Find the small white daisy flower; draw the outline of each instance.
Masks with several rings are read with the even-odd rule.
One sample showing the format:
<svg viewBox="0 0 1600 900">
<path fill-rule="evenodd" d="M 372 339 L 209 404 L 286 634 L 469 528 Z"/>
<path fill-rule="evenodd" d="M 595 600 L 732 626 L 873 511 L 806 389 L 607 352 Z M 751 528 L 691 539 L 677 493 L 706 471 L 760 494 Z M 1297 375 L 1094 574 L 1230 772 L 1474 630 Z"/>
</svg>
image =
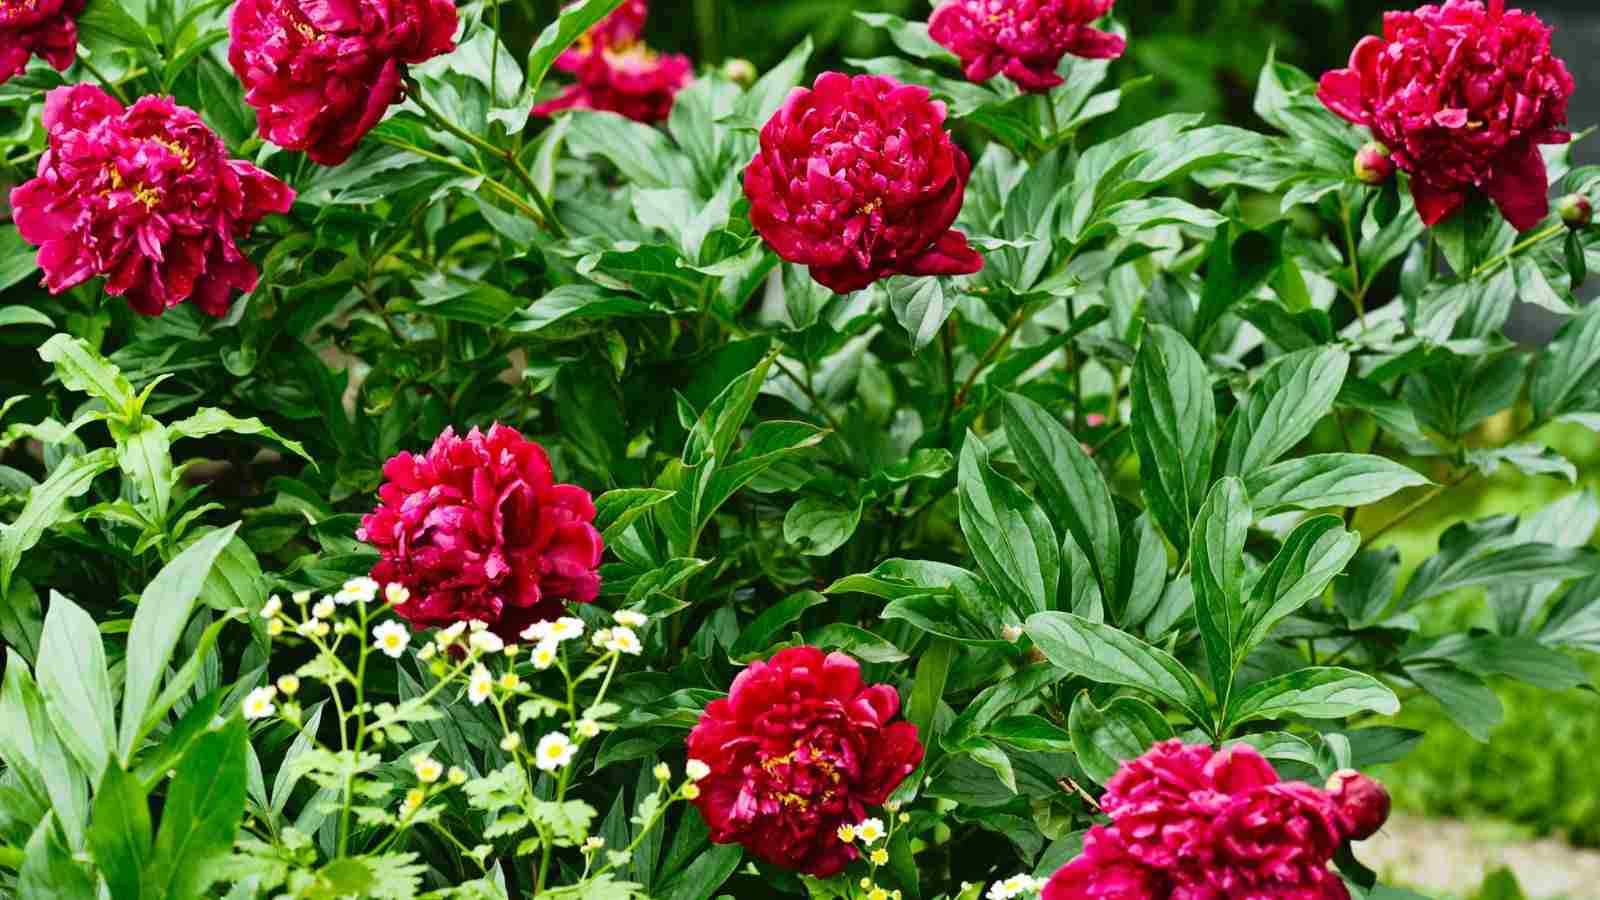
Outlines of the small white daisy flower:
<svg viewBox="0 0 1600 900">
<path fill-rule="evenodd" d="M 653 773 L 656 779 L 663 782 L 671 780 L 672 775 L 671 768 L 667 763 L 663 762 L 658 764 L 653 768 Z"/>
<path fill-rule="evenodd" d="M 561 617 L 549 623 L 545 638 L 558 643 L 563 641 L 580 637 L 584 631 L 584 624 L 582 620 L 574 617 Z"/>
<path fill-rule="evenodd" d="M 505 735 L 500 742 L 500 748 L 508 753 L 516 751 L 522 744 L 522 740 L 520 734 L 512 732 Z"/>
<path fill-rule="evenodd" d="M 710 767 L 703 761 L 696 759 L 689 759 L 686 765 L 686 776 L 692 781 L 698 782 L 710 774 Z"/>
<path fill-rule="evenodd" d="M 539 670 L 548 669 L 556 660 L 558 651 L 554 643 L 546 641 L 541 643 L 532 651 L 531 660 L 535 668 Z"/>
<path fill-rule="evenodd" d="M 613 613 L 613 618 L 618 624 L 632 628 L 639 628 L 644 626 L 648 621 L 648 617 L 641 613 L 629 610 L 619 610 Z"/>
<path fill-rule="evenodd" d="M 504 649 L 504 642 L 499 636 L 489 631 L 476 631 L 468 638 L 468 643 L 471 648 L 486 654 L 491 654 L 499 652 Z"/>
<path fill-rule="evenodd" d="M 592 738 L 598 736 L 600 729 L 599 723 L 592 719 L 585 718 L 578 721 L 575 727 L 576 732 L 583 738 Z"/>
<path fill-rule="evenodd" d="M 387 621 L 380 624 L 373 629 L 374 647 L 393 659 L 400 657 L 410 642 L 410 633 L 407 627 L 397 621 Z"/>
<path fill-rule="evenodd" d="M 523 630 L 519 635 L 525 640 L 532 642 L 537 642 L 547 639 L 550 622 L 544 621 L 540 621 L 532 624 Z"/>
<path fill-rule="evenodd" d="M 466 628 L 466 623 L 458 621 L 450 626 L 439 631 L 435 637 L 436 642 L 442 647 L 448 647 L 461 637 Z"/>
<path fill-rule="evenodd" d="M 479 633 L 488 630 L 488 623 L 482 620 L 475 619 L 468 622 L 469 630 L 473 633 Z"/>
<path fill-rule="evenodd" d="M 274 686 L 264 686 L 253 689 L 246 697 L 243 704 L 243 715 L 246 720 L 255 720 L 271 716 L 276 710 L 274 702 L 277 690 Z"/>
<path fill-rule="evenodd" d="M 408 589 L 399 583 L 390 583 L 385 587 L 384 592 L 386 601 L 391 605 L 398 606 L 408 601 L 410 597 L 410 593 Z"/>
<path fill-rule="evenodd" d="M 885 835 L 884 824 L 879 818 L 867 818 L 856 827 L 856 834 L 863 844 L 870 845 Z"/>
<path fill-rule="evenodd" d="M 467 695 L 470 702 L 474 705 L 480 705 L 489 698 L 493 690 L 495 681 L 489 670 L 480 664 L 476 666 L 470 676 Z"/>
<path fill-rule="evenodd" d="M 296 676 L 292 674 L 286 674 L 277 679 L 276 685 L 278 690 L 286 696 L 292 696 L 296 694 L 300 687 L 300 679 Z"/>
<path fill-rule="evenodd" d="M 304 606 L 310 602 L 312 595 L 311 590 L 303 590 L 295 592 L 291 595 L 292 599 L 296 604 Z"/>
<path fill-rule="evenodd" d="M 424 754 L 420 754 L 412 758 L 413 769 L 419 782 L 429 784 L 436 782 L 444 773 L 444 767 L 440 762 Z"/>
<path fill-rule="evenodd" d="M 329 598 L 324 598 L 312 606 L 312 617 L 319 619 L 327 619 L 332 617 L 335 612 L 335 603 Z"/>
<path fill-rule="evenodd" d="M 369 577 L 362 576 L 348 580 L 334 596 L 335 602 L 341 605 L 356 603 L 366 604 L 374 600 L 380 589 L 380 584 Z"/>
<path fill-rule="evenodd" d="M 317 632 L 318 626 L 322 624 L 319 620 L 313 618 L 309 618 L 296 626 L 295 631 L 303 637 L 313 637 Z"/>
<path fill-rule="evenodd" d="M 619 626 L 611 630 L 611 636 L 605 645 L 605 649 L 631 655 L 639 655 L 642 651 L 642 646 L 633 630 L 625 626 Z"/>
<path fill-rule="evenodd" d="M 281 613 L 282 609 L 282 602 L 280 597 L 273 594 L 263 606 L 260 612 L 260 617 L 269 620 L 273 619 Z"/>
<path fill-rule="evenodd" d="M 558 771 L 570 763 L 577 750 L 576 746 L 566 735 L 559 732 L 552 732 L 541 738 L 536 749 L 536 765 L 540 770 L 550 772 Z"/>
<path fill-rule="evenodd" d="M 612 638 L 612 630 L 608 628 L 596 630 L 591 637 L 591 641 L 595 647 L 604 648 L 609 643 Z"/>
</svg>

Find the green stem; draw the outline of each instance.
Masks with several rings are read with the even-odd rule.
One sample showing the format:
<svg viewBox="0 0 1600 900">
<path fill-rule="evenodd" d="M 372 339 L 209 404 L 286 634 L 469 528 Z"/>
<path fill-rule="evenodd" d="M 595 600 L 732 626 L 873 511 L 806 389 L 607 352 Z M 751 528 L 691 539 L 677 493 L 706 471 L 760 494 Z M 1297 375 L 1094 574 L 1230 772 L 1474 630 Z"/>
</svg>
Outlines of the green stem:
<svg viewBox="0 0 1600 900">
<path fill-rule="evenodd" d="M 118 83 L 109 78 L 90 62 L 88 58 L 80 54 L 76 60 L 92 75 L 120 102 L 125 106 L 130 102 Z"/>
<path fill-rule="evenodd" d="M 1366 325 L 1364 306 L 1365 287 L 1362 282 L 1357 248 L 1348 204 L 1341 201 L 1341 219 L 1350 271 L 1352 288 L 1350 298 L 1356 310 L 1358 320 L 1365 331 Z"/>
<path fill-rule="evenodd" d="M 969 374 L 955 396 L 953 406 L 958 409 L 962 406 L 980 374 L 1002 354 L 1011 339 L 1021 327 L 1028 317 L 1028 306 L 1025 302 L 1013 315 L 1001 335 L 986 351 Z"/>
<path fill-rule="evenodd" d="M 452 167 L 471 176 L 483 179 L 483 183 L 516 207 L 532 220 L 543 223 L 545 220 L 540 212 L 527 204 L 516 192 L 490 177 L 484 172 L 467 165 L 456 159 L 421 148 L 402 140 L 379 134 L 376 139 L 383 143 L 415 154 L 429 160 Z"/>
<path fill-rule="evenodd" d="M 1563 223 L 1559 222 L 1521 241 L 1502 254 L 1474 268 L 1467 279 L 1471 280 L 1493 271 L 1501 264 L 1518 255 L 1522 252 L 1550 238 L 1563 234 L 1567 229 Z"/>
<path fill-rule="evenodd" d="M 469 132 L 452 122 L 424 99 L 422 89 L 414 82 L 408 82 L 407 98 L 417 105 L 435 125 L 492 157 L 503 160 L 527 189 L 540 211 L 538 215 L 532 217 L 551 230 L 558 238 L 565 239 L 568 234 L 555 215 L 553 210 L 532 176 L 511 149 L 501 147 Z"/>
<path fill-rule="evenodd" d="M 842 424 L 829 411 L 815 392 L 810 375 L 809 366 L 807 370 L 807 376 L 803 379 L 795 374 L 781 359 L 775 360 L 777 368 L 807 396 L 816 412 L 836 434 L 843 434 Z"/>
<path fill-rule="evenodd" d="M 0 845 L 0 866 L 15 871 L 19 871 L 25 857 L 24 851 L 8 845 Z"/>
</svg>

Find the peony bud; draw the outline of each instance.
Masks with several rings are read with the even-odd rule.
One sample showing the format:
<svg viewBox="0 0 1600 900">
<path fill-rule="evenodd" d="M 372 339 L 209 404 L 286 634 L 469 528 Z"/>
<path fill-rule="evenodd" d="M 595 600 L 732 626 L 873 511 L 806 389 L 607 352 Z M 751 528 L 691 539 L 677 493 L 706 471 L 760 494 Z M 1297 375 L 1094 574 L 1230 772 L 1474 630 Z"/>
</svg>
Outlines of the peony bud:
<svg viewBox="0 0 1600 900">
<path fill-rule="evenodd" d="M 1563 222 L 1571 229 L 1578 230 L 1588 227 L 1593 221 L 1593 205 L 1589 198 L 1581 194 L 1574 193 L 1562 197 L 1557 204 L 1557 211 Z"/>
<path fill-rule="evenodd" d="M 1392 801 L 1385 788 L 1375 780 L 1354 770 L 1344 769 L 1334 773 L 1327 782 L 1327 790 L 1337 809 L 1340 823 L 1346 839 L 1356 841 L 1365 840 L 1377 832 L 1388 819 Z"/>
<path fill-rule="evenodd" d="M 753 63 L 748 60 L 740 58 L 733 58 L 726 61 L 722 68 L 722 74 L 729 80 L 744 87 L 748 87 L 756 81 L 758 73 Z"/>
<path fill-rule="evenodd" d="M 1388 147 L 1378 141 L 1369 141 L 1355 153 L 1353 168 L 1356 179 L 1368 185 L 1377 186 L 1387 183 L 1393 176 L 1395 165 Z"/>
</svg>

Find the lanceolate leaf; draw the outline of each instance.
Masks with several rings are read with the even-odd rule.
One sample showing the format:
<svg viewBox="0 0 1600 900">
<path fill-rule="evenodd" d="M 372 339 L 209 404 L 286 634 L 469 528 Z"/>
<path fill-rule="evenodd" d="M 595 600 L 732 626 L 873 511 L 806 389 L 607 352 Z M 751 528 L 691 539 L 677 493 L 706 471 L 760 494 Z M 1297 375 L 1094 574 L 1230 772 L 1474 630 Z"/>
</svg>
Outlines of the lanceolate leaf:
<svg viewBox="0 0 1600 900">
<path fill-rule="evenodd" d="M 1274 625 L 1323 593 L 1330 582 L 1342 572 L 1359 547 L 1360 536 L 1343 528 L 1338 516 L 1319 516 L 1302 523 L 1291 533 L 1276 556 L 1257 580 L 1245 613 L 1238 652 L 1245 654 L 1266 639 Z"/>
<path fill-rule="evenodd" d="M 546 27 L 535 41 L 528 56 L 526 81 L 529 93 L 537 91 L 556 59 L 588 30 L 622 4 L 623 0 L 589 0 L 564 7 L 556 20 Z"/>
<path fill-rule="evenodd" d="M 1013 482 L 991 469 L 980 437 L 969 432 L 962 451 L 958 485 L 961 527 L 981 570 L 1020 617 L 1051 608 L 1056 597 L 1060 568 L 1059 541 L 1041 508 Z"/>
<path fill-rule="evenodd" d="M 1378 502 L 1403 489 L 1432 483 L 1427 478 L 1410 468 L 1381 456 L 1349 453 L 1326 453 L 1293 458 L 1245 472 L 1243 476 L 1258 517 L 1288 510 L 1305 510 L 1332 507 L 1359 507 Z"/>
<path fill-rule="evenodd" d="M 145 878 L 150 897 L 165 900 L 184 900 L 202 895 L 202 891 L 221 874 L 214 862 L 230 850 L 244 812 L 246 793 L 245 757 L 248 749 L 247 729 L 242 718 L 233 717 L 224 725 L 199 737 L 182 757 L 169 789 Z"/>
<path fill-rule="evenodd" d="M 1173 732 L 1165 717 L 1143 700 L 1126 696 L 1114 698 L 1103 708 L 1097 707 L 1086 690 L 1079 693 L 1072 706 L 1069 717 L 1069 732 L 1079 763 L 1096 782 L 1104 784 L 1124 761 L 1139 756 L 1157 742 L 1171 737 Z"/>
<path fill-rule="evenodd" d="M 98 629 L 90 615 L 64 596 L 52 592 L 40 649 L 37 679 L 57 733 L 73 752 L 92 778 L 98 777 L 115 745 L 112 696 L 105 655 Z"/>
<path fill-rule="evenodd" d="M 8 593 L 12 577 L 24 553 L 32 548 L 61 515 L 67 500 L 86 494 L 94 477 L 116 466 L 115 450 L 107 448 L 70 457 L 61 463 L 46 480 L 30 490 L 27 503 L 18 517 L 0 533 L 0 595 Z"/>
<path fill-rule="evenodd" d="M 1149 326 L 1132 373 L 1133 416 L 1130 430 L 1140 459 L 1141 485 L 1150 510 L 1168 539 L 1183 553 L 1187 548 L 1189 531 L 1209 484 L 1215 436 L 1215 403 L 1203 361 L 1181 335 L 1166 326 Z"/>
<path fill-rule="evenodd" d="M 1231 688 L 1234 672 L 1246 649 L 1241 644 L 1246 627 L 1243 591 L 1245 539 L 1251 519 L 1249 501 L 1239 479 L 1228 477 L 1219 481 L 1209 495 L 1196 520 L 1190 558 L 1200 635 L 1215 692 L 1225 705 Z"/>
<path fill-rule="evenodd" d="M 1229 420 L 1225 430 L 1220 460 L 1223 474 L 1245 476 L 1271 464 L 1306 437 L 1319 420 L 1330 411 L 1342 385 L 1350 360 L 1347 352 L 1334 348 L 1319 348 L 1296 352 L 1275 361 L 1252 387 Z"/>
<path fill-rule="evenodd" d="M 1229 722 L 1236 725 L 1259 719 L 1272 719 L 1293 716 L 1324 719 L 1345 717 L 1368 711 L 1390 716 L 1399 711 L 1399 700 L 1391 690 L 1369 675 L 1342 668 L 1309 668 L 1273 678 L 1241 690 L 1230 707 Z"/>
<path fill-rule="evenodd" d="M 1104 595 L 1114 595 L 1119 577 L 1121 539 L 1115 506 L 1100 470 L 1083 450 L 1076 438 L 1039 405 L 1017 394 L 1007 394 L 1005 401 L 1005 425 L 1010 444 L 1025 472 L 1034 481 L 1048 516 L 1088 554 Z"/>
</svg>

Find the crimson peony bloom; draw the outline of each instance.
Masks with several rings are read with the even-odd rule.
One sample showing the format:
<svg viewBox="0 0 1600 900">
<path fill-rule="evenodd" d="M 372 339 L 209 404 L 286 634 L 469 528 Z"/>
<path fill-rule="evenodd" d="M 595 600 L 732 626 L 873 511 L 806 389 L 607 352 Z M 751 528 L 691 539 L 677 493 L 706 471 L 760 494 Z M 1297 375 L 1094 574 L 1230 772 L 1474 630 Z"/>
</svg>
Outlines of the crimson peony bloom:
<svg viewBox="0 0 1600 900">
<path fill-rule="evenodd" d="M 930 37 L 960 58 L 968 80 L 981 83 L 1003 73 L 1026 92 L 1043 93 L 1064 83 L 1057 70 L 1064 55 L 1092 59 L 1120 58 L 1127 46 L 1123 37 L 1096 29 L 1089 24 L 1109 13 L 1116 0 L 952 0 L 934 11 L 928 23 Z"/>
<path fill-rule="evenodd" d="M 1354 770 L 1342 769 L 1332 774 L 1325 787 L 1338 812 L 1341 831 L 1347 839 L 1359 841 L 1367 839 L 1377 832 L 1388 819 L 1392 801 L 1386 789 L 1377 781 Z"/>
<path fill-rule="evenodd" d="M 1344 882 L 1327 867 L 1336 850 L 1349 836 L 1333 796 L 1303 783 L 1281 782 L 1261 754 L 1244 745 L 1214 752 L 1210 747 L 1171 740 L 1157 744 L 1139 758 L 1126 762 L 1108 782 L 1100 803 L 1112 824 L 1094 826 L 1086 838 L 1084 853 L 1056 872 L 1043 892 L 1043 900 L 1349 900 Z"/>
<path fill-rule="evenodd" d="M 84 6 L 84 0 L 0 0 L 0 84 L 23 72 L 33 54 L 43 58 L 58 71 L 66 71 L 75 58 L 78 35 L 76 21 Z"/>
<path fill-rule="evenodd" d="M 382 119 L 390 105 L 400 100 L 406 64 L 420 63 L 454 49 L 457 14 L 452 0 L 240 0 L 231 18 L 229 61 L 246 89 L 246 101 L 256 109 L 263 138 L 285 148 L 304 151 L 313 161 L 330 166 L 345 162 L 355 150 L 363 136 Z"/>
<path fill-rule="evenodd" d="M 1411 191 L 1423 223 L 1433 226 L 1462 205 L 1472 190 L 1480 190 L 1496 203 L 1507 220 L 1521 232 L 1533 227 L 1548 213 L 1547 172 L 1538 145 L 1567 142 L 1567 103 L 1575 84 L 1565 65 L 1550 52 L 1550 30 L 1534 15 L 1504 8 L 1504 0 L 1491 0 L 1487 9 L 1477 0 L 1448 0 L 1441 6 L 1425 5 L 1412 12 L 1386 13 L 1383 37 L 1368 36 L 1356 45 L 1347 68 L 1324 74 L 1317 96 L 1329 109 L 1354 124 L 1370 128 L 1374 137 L 1392 149 L 1396 164 L 1411 175 Z"/>
<path fill-rule="evenodd" d="M 922 760 L 924 751 L 914 724 L 892 720 L 899 709 L 899 694 L 890 684 L 863 686 L 858 663 L 847 654 L 803 646 L 780 651 L 769 662 L 753 662 L 734 679 L 728 697 L 710 702 L 686 740 L 690 758 L 707 763 L 711 773 L 697 783 L 700 791 L 695 801 L 716 843 L 739 843 L 764 860 L 821 878 L 836 874 L 860 854 L 854 845 L 839 840 L 838 828 L 863 822 L 868 805 L 881 805 Z"/>
<path fill-rule="evenodd" d="M 983 258 L 969 246 L 965 235 L 950 228 L 961 208 L 971 162 L 944 131 L 945 104 L 930 100 L 928 89 L 876 75 L 848 76 L 831 71 L 818 77 L 812 89 L 796 88 L 760 132 L 760 149 L 744 173 L 753 226 L 783 260 L 809 266 L 813 279 L 842 295 L 894 274 L 923 275 L 971 274 L 982 269 Z"/>
<path fill-rule="evenodd" d="M 686 56 L 675 54 L 660 55 L 639 42 L 624 47 L 612 46 L 593 53 L 589 61 L 578 70 L 578 80 L 555 98 L 534 108 L 531 115 L 545 117 L 570 109 L 581 108 L 613 112 L 642 123 L 651 124 L 667 119 L 679 90 L 687 86 L 693 80 L 693 62 Z"/>
<path fill-rule="evenodd" d="M 50 145 L 38 163 L 37 176 L 10 192 L 14 218 L 22 238 L 40 247 L 38 257 L 46 288 L 57 294 L 98 275 L 106 276 L 106 293 L 124 297 L 139 313 L 154 315 L 191 300 L 205 313 L 220 317 L 228 311 L 233 291 L 253 290 L 259 273 L 237 244 L 265 214 L 287 212 L 296 196 L 288 186 L 250 163 L 229 159 L 223 142 L 192 110 L 164 97 L 146 96 L 127 108 L 96 85 L 79 84 L 50 91 L 42 114 Z"/>
<path fill-rule="evenodd" d="M 563 616 L 566 602 L 589 603 L 598 595 L 603 541 L 592 524 L 596 512 L 590 494 L 576 485 L 556 484 L 546 451 L 511 428 L 496 424 L 484 433 L 475 428 L 463 438 L 447 427 L 424 456 L 402 452 L 386 462 L 378 507 L 363 518 L 356 538 L 374 546 L 383 556 L 370 573 L 375 582 L 403 584 L 411 594 L 395 611 L 416 626 L 443 626 L 480 619 L 504 640 L 515 642 L 529 625 Z"/>
</svg>

